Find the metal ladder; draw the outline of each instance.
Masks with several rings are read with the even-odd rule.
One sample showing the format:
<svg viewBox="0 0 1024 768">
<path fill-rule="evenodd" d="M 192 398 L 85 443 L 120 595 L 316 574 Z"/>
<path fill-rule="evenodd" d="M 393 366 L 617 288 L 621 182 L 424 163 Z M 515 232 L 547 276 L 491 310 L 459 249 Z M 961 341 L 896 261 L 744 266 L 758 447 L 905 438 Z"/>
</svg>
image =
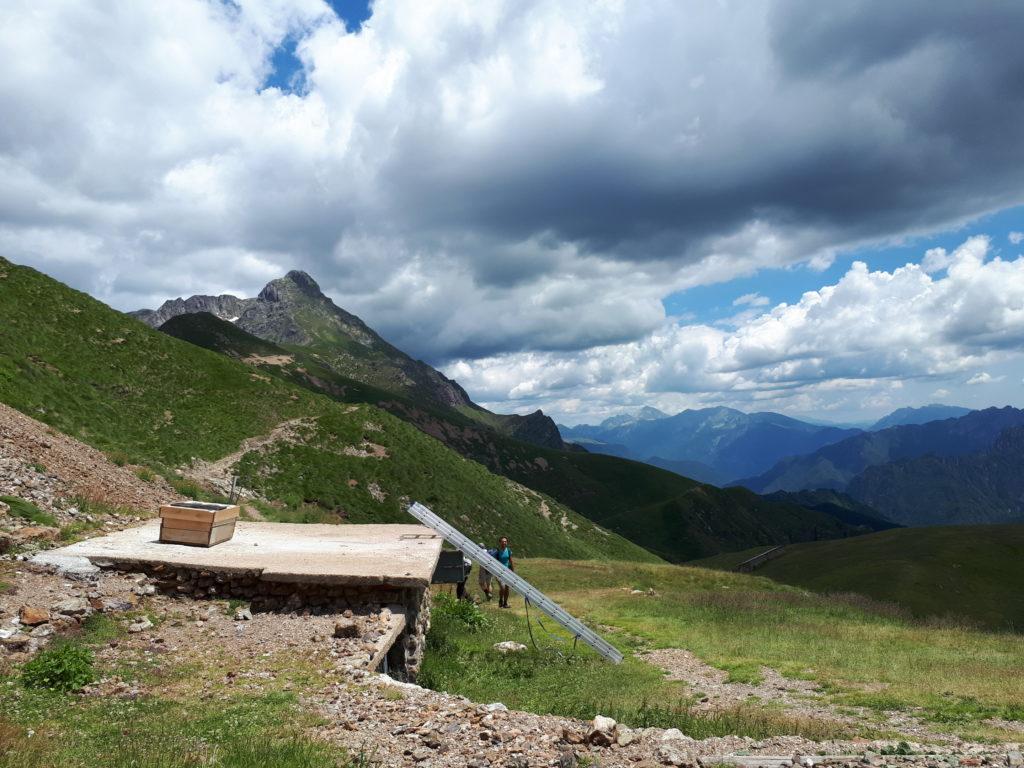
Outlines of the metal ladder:
<svg viewBox="0 0 1024 768">
<path fill-rule="evenodd" d="M 596 633 L 563 609 L 538 589 L 503 565 L 470 539 L 419 502 L 414 502 L 407 511 L 424 525 L 432 529 L 498 579 L 502 584 L 507 585 L 577 638 L 585 642 L 606 659 L 616 664 L 621 662 L 623 658 L 620 652 Z"/>
</svg>

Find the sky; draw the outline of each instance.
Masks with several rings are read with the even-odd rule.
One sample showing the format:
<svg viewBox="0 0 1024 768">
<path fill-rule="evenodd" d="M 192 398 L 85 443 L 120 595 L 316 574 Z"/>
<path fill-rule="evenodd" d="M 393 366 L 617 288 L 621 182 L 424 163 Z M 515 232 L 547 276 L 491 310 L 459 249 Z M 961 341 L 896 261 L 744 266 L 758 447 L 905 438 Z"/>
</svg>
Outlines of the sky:
<svg viewBox="0 0 1024 768">
<path fill-rule="evenodd" d="M 9 0 L 0 9 L 0 251 L 126 311 L 197 293 L 255 295 L 266 282 L 295 267 L 313 274 L 325 292 L 401 348 L 456 378 L 476 400 L 500 412 L 542 410 L 571 425 L 651 404 L 669 412 L 718 404 L 840 422 L 870 420 L 897 407 L 939 402 L 977 407 L 1024 403 L 1024 5 L 1017 0 L 964 3 L 959 0 L 633 0 L 178 0 L 168 3 Z"/>
</svg>

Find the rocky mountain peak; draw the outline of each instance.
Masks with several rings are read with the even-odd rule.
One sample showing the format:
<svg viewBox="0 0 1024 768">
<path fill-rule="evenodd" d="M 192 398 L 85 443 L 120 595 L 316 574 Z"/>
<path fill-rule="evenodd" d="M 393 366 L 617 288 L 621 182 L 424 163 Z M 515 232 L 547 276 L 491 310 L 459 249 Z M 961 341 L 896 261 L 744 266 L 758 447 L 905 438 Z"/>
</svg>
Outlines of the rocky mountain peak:
<svg viewBox="0 0 1024 768">
<path fill-rule="evenodd" d="M 295 299 L 300 295 L 310 298 L 317 299 L 326 298 L 315 280 L 306 272 L 299 270 L 291 270 L 284 277 L 273 280 L 266 285 L 258 295 L 258 299 L 265 301 L 277 303 Z"/>
</svg>

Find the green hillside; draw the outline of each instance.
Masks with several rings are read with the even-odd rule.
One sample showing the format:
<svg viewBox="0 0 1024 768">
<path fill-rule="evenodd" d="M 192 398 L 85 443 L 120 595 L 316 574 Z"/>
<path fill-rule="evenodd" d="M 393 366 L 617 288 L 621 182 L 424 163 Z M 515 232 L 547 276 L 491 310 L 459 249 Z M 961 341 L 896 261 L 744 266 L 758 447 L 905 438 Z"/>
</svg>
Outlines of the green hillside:
<svg viewBox="0 0 1024 768">
<path fill-rule="evenodd" d="M 177 316 L 160 329 L 219 352 L 248 360 L 266 374 L 284 378 L 347 403 L 368 402 L 386 410 L 491 470 L 547 495 L 602 526 L 620 534 L 673 562 L 763 543 L 777 543 L 853 535 L 864 531 L 859 526 L 843 522 L 834 516 L 796 504 L 766 500 L 740 488 L 719 489 L 640 462 L 605 455 L 551 449 L 516 440 L 487 427 L 459 410 L 408 399 L 342 376 L 323 364 L 319 353 L 299 347 L 268 347 L 257 358 L 252 351 L 264 343 L 225 321 L 207 313 Z"/>
<path fill-rule="evenodd" d="M 990 628 L 1024 630 L 1024 542 L 1024 525 L 996 525 L 895 529 L 839 541 L 810 542 L 788 546 L 786 553 L 757 569 L 756 575 L 822 592 L 854 592 L 901 605 L 916 616 L 962 616 Z M 765 549 L 760 547 L 746 551 L 695 561 L 695 565 L 728 570 Z"/>
<path fill-rule="evenodd" d="M 243 476 L 283 503 L 274 512 L 303 514 L 326 520 L 407 520 L 399 510 L 403 499 L 416 495 L 473 537 L 493 538 L 499 530 L 512 536 L 520 553 L 561 557 L 654 559 L 649 553 L 615 535 L 598 530 L 592 523 L 551 500 L 517 487 L 454 452 L 391 415 L 371 405 L 347 406 L 227 357 L 165 335 L 35 271 L 0 259 L 0 302 L 5 314 L 0 330 L 0 400 L 104 451 L 115 451 L 165 473 L 196 458 L 212 461 L 237 451 L 243 439 L 267 434 L 284 421 L 305 419 L 300 442 L 269 445 L 257 456 L 242 457 Z M 380 446 L 386 456 L 365 455 L 369 444 Z M 259 465 L 258 479 L 245 471 Z M 295 456 L 302 456 L 303 466 L 294 465 Z"/>
</svg>

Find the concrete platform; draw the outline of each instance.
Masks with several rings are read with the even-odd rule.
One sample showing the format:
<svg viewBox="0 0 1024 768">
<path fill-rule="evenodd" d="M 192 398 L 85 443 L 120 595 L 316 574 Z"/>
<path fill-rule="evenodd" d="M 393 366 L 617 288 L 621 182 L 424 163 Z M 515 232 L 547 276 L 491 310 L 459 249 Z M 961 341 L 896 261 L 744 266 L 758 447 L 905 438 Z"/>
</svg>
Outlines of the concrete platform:
<svg viewBox="0 0 1024 768">
<path fill-rule="evenodd" d="M 259 573 L 261 580 L 296 583 L 426 588 L 429 584 L 441 551 L 442 539 L 429 529 L 419 525 L 329 525 L 239 522 L 230 541 L 208 548 L 159 542 L 159 521 L 152 521 L 139 526 L 83 541 L 69 546 L 40 553 L 31 560 L 36 563 L 56 566 L 70 572 L 86 572 L 98 566 L 164 565 L 227 573 Z"/>
</svg>

